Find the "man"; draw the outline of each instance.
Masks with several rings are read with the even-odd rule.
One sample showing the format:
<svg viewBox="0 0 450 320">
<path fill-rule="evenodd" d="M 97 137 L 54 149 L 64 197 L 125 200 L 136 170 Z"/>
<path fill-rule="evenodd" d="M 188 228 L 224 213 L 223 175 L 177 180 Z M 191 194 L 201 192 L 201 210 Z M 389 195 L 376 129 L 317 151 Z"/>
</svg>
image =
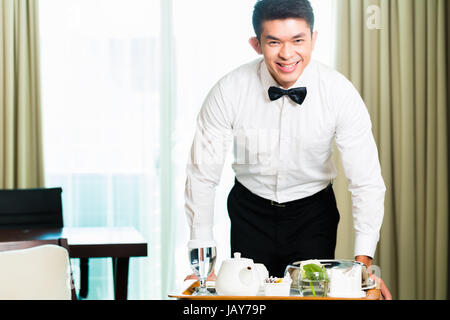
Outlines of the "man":
<svg viewBox="0 0 450 320">
<path fill-rule="evenodd" d="M 190 240 L 207 241 L 212 240 L 215 187 L 219 184 L 226 153 L 234 139 L 234 168 L 236 176 L 235 185 L 228 196 L 228 208 L 231 224 L 231 253 L 240 252 L 243 256 L 264 264 L 271 275 L 282 276 L 286 266 L 295 261 L 311 259 L 334 259 L 339 214 L 331 184 L 337 173 L 331 158 L 333 138 L 339 150 L 352 197 L 355 233 L 355 259 L 370 267 L 378 240 L 384 212 L 385 187 L 381 174 L 377 148 L 371 130 L 371 121 L 365 105 L 355 87 L 341 74 L 311 59 L 317 37 L 314 27 L 314 13 L 308 0 L 260 0 L 255 5 L 253 20 L 256 37 L 249 40 L 251 45 L 262 58 L 242 66 L 222 78 L 209 93 L 199 114 L 196 133 L 187 170 L 186 193 L 186 212 L 191 230 Z M 390 293 L 384 288 L 384 295 L 390 299 Z"/>
</svg>

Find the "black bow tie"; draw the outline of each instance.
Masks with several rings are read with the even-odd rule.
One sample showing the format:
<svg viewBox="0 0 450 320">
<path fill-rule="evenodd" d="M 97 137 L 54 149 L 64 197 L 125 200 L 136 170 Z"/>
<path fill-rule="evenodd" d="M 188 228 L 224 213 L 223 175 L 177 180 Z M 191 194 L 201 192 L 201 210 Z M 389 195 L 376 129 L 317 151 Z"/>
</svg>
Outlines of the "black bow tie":
<svg viewBox="0 0 450 320">
<path fill-rule="evenodd" d="M 269 90 L 269 97 L 271 101 L 279 100 L 282 96 L 287 95 L 295 102 L 300 105 L 302 105 L 306 97 L 307 93 L 307 88 L 305 87 L 300 87 L 287 90 L 281 89 L 283 88 L 274 87 L 270 87 Z"/>
</svg>

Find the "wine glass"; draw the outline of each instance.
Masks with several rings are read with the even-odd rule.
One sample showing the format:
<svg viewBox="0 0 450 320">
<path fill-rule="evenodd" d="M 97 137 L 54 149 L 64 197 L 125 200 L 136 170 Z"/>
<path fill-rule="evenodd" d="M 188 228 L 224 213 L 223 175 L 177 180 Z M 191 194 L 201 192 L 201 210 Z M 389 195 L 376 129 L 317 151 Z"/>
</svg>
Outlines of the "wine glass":
<svg viewBox="0 0 450 320">
<path fill-rule="evenodd" d="M 198 290 L 192 294 L 194 295 L 203 296 L 214 295 L 208 291 L 206 285 L 206 281 L 208 277 L 212 272 L 215 265 L 216 257 L 216 246 L 206 246 L 204 247 L 189 248 L 189 259 L 191 268 L 198 277 L 200 282 L 200 286 Z"/>
</svg>

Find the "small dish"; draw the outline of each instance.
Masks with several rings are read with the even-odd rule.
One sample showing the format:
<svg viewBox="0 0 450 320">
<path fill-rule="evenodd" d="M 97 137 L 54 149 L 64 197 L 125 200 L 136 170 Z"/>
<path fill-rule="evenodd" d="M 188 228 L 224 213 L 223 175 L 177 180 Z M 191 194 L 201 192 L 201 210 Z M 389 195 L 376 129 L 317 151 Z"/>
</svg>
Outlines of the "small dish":
<svg viewBox="0 0 450 320">
<path fill-rule="evenodd" d="M 290 291 L 291 283 L 289 282 L 282 282 L 280 283 L 264 283 L 264 295 L 267 296 L 288 296 L 290 295 Z"/>
<path fill-rule="evenodd" d="M 339 298 L 362 298 L 366 297 L 366 292 L 361 290 L 360 292 L 348 293 L 349 292 L 343 293 L 336 293 L 330 292 L 328 293 L 328 297 Z"/>
</svg>

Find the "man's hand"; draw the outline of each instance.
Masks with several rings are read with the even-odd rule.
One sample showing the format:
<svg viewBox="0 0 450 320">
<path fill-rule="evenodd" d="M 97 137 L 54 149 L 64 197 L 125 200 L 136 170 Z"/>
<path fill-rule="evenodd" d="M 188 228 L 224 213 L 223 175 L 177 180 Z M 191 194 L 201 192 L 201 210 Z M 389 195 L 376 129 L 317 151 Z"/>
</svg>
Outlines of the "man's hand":
<svg viewBox="0 0 450 320">
<path fill-rule="evenodd" d="M 392 300 L 392 296 L 389 290 L 382 279 L 375 276 L 376 275 L 371 275 L 371 278 L 375 280 L 376 284 L 376 288 L 381 290 L 381 296 L 382 300 Z"/>
<path fill-rule="evenodd" d="M 216 277 L 214 269 L 213 270 L 209 277 L 208 275 L 207 281 L 215 281 L 216 279 Z M 198 276 L 194 274 L 190 274 L 192 275 L 188 275 L 184 280 L 184 281 L 189 280 L 194 280 L 192 279 L 198 280 Z"/>
<path fill-rule="evenodd" d="M 376 288 L 381 290 L 381 295 L 383 300 L 392 300 L 392 296 L 389 290 L 382 279 L 375 276 L 376 275 L 371 275 L 371 278 L 375 280 L 376 284 Z M 356 256 L 354 260 L 362 263 L 365 264 L 368 269 L 370 270 L 370 266 L 372 265 L 372 258 L 367 256 Z"/>
<path fill-rule="evenodd" d="M 365 264 L 368 269 L 372 264 L 372 258 L 368 256 L 356 256 L 355 259 L 355 261 L 361 262 L 361 263 Z"/>
</svg>

